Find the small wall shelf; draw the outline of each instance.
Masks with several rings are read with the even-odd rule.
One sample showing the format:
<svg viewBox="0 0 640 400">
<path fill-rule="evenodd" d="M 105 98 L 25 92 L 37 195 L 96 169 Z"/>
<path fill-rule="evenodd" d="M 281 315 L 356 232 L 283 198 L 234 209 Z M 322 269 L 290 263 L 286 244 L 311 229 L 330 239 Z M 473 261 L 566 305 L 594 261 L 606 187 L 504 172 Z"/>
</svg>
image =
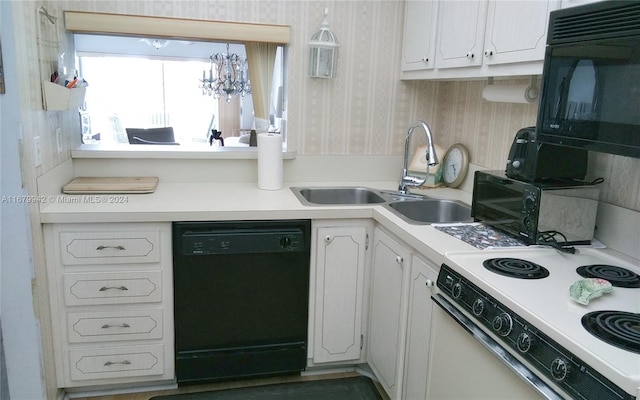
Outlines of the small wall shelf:
<svg viewBox="0 0 640 400">
<path fill-rule="evenodd" d="M 68 88 L 51 82 L 43 81 L 43 106 L 45 110 L 54 110 L 59 111 L 77 109 L 83 105 L 86 92 L 86 87 Z"/>
</svg>

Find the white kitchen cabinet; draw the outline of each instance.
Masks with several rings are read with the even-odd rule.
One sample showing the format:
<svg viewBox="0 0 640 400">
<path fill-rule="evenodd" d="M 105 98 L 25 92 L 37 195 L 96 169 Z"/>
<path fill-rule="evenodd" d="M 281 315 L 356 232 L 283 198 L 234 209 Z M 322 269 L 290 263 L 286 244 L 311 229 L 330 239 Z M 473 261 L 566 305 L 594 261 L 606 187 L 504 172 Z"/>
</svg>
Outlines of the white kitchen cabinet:
<svg viewBox="0 0 640 400">
<path fill-rule="evenodd" d="M 427 5 L 412 1 L 407 5 L 407 10 L 415 10 L 412 14 L 407 13 L 405 20 L 402 79 L 471 79 L 475 78 L 532 75 L 540 75 L 542 71 L 549 13 L 560 7 L 560 0 L 532 0 L 513 2 L 496 0 L 432 1 L 424 0 Z M 427 43 L 434 35 L 438 38 L 435 43 L 435 65 L 420 64 L 416 60 L 412 64 L 412 68 L 407 67 L 407 60 L 417 59 L 419 54 L 417 42 L 431 49 Z M 436 34 L 425 33 L 427 25 L 433 27 L 431 19 L 436 8 L 438 15 Z M 415 21 L 422 18 L 423 27 L 416 29 L 421 24 Z"/>
<path fill-rule="evenodd" d="M 372 222 L 352 221 L 351 222 L 314 223 L 315 279 L 311 279 L 314 284 L 314 309 L 312 313 L 313 319 L 313 350 L 312 361 L 316 364 L 354 362 L 360 360 L 362 356 L 363 340 L 364 280 L 368 254 L 368 240 Z"/>
<path fill-rule="evenodd" d="M 407 290 L 409 274 L 411 266 L 411 252 L 380 228 L 376 228 L 374 233 L 372 270 L 368 352 L 367 360 L 374 373 L 389 396 L 391 400 L 400 399 L 402 386 L 407 308 Z"/>
<path fill-rule="evenodd" d="M 559 8 L 559 0 L 542 1 L 538 0 L 528 1 L 507 1 L 491 0 L 488 4 L 487 22 L 484 42 L 483 61 L 485 65 L 491 65 L 539 61 L 541 69 L 546 46 L 546 38 L 550 11 Z"/>
<path fill-rule="evenodd" d="M 405 21 L 403 55 L 401 70 L 405 71 L 424 70 L 433 69 L 435 65 L 435 52 L 437 28 L 438 7 L 440 3 L 436 1 L 410 0 L 405 2 Z"/>
<path fill-rule="evenodd" d="M 100 224 L 47 224 L 44 228 L 56 369 L 57 385 L 62 388 L 125 384 L 137 382 L 174 380 L 174 354 L 171 223 L 104 223 Z"/>
<path fill-rule="evenodd" d="M 487 1 L 442 1 L 439 8 L 438 28 L 439 28 L 436 52 L 436 68 L 445 68 L 478 66 L 482 64 L 482 57 L 487 8 Z"/>
<path fill-rule="evenodd" d="M 433 303 L 430 297 L 434 290 L 437 279 L 436 267 L 431 263 L 415 256 L 412 260 L 412 266 L 409 284 L 409 298 L 404 375 L 402 398 L 406 400 L 427 400 L 427 383 L 431 321 Z"/>
</svg>

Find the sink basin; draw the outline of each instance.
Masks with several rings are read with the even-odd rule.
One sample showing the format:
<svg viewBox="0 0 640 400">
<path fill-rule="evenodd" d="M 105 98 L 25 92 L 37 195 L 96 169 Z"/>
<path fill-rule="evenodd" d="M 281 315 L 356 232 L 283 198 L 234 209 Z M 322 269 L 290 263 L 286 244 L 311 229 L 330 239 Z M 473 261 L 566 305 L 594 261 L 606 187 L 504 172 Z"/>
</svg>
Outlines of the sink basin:
<svg viewBox="0 0 640 400">
<path fill-rule="evenodd" d="M 470 206 L 454 200 L 432 199 L 425 199 L 426 200 L 392 202 L 388 204 L 391 210 L 410 223 L 417 224 L 445 223 L 460 222 L 472 222 Z"/>
<path fill-rule="evenodd" d="M 316 188 L 292 188 L 293 192 L 303 203 L 328 205 L 333 204 L 347 205 L 368 204 L 384 203 L 385 199 L 379 195 L 376 191 L 370 189 L 359 187 L 330 187 L 325 188 L 320 187 Z"/>
</svg>

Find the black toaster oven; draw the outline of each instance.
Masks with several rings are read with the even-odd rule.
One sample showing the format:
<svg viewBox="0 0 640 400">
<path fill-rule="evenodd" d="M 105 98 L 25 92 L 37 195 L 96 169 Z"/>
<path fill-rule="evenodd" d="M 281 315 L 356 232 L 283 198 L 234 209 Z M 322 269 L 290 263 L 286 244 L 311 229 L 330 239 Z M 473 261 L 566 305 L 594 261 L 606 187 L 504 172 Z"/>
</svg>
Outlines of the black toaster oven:
<svg viewBox="0 0 640 400">
<path fill-rule="evenodd" d="M 543 183 L 525 182 L 507 177 L 502 171 L 476 171 L 474 179 L 473 196 L 471 213 L 475 221 L 480 221 L 519 238 L 528 244 L 544 243 L 552 240 L 564 245 L 589 244 L 593 238 L 600 189 L 595 185 L 580 183 Z"/>
</svg>

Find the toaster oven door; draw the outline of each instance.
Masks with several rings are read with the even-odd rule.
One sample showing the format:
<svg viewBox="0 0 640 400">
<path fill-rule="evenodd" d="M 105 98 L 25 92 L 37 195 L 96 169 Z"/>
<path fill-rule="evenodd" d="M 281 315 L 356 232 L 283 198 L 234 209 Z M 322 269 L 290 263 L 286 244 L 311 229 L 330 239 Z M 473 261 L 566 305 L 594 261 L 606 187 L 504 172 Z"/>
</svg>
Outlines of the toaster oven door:
<svg viewBox="0 0 640 400">
<path fill-rule="evenodd" d="M 520 237 L 523 226 L 524 186 L 521 182 L 482 171 L 478 171 L 475 176 L 473 194 L 471 214 L 475 221 L 480 221 L 506 232 Z"/>
</svg>

